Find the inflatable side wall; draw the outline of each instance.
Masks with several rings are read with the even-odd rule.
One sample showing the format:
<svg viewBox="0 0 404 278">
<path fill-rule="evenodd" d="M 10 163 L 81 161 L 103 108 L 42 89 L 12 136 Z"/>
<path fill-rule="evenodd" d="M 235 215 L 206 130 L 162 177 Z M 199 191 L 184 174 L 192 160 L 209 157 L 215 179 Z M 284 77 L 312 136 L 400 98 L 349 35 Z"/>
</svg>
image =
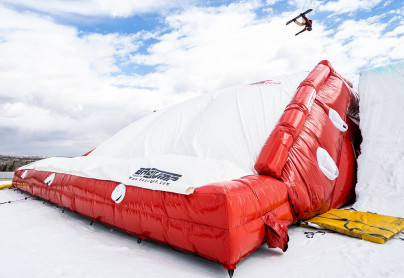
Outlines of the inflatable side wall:
<svg viewBox="0 0 404 278">
<path fill-rule="evenodd" d="M 214 183 L 195 188 L 192 194 L 187 195 L 126 185 L 118 182 L 77 176 L 72 173 L 55 173 L 50 170 L 20 169 L 15 172 L 13 186 L 90 218 L 118 228 L 138 236 L 142 239 L 150 239 L 166 243 L 176 248 L 194 253 L 220 263 L 227 269 L 235 269 L 238 262 L 263 244 L 286 251 L 288 226 L 295 221 L 307 218 L 343 204 L 351 199 L 356 177 L 355 151 L 352 144 L 355 140 L 357 125 L 347 117 L 350 110 L 355 108 L 357 100 L 348 83 L 335 72 L 327 61 L 322 61 L 300 85 L 293 98 L 263 147 L 255 166 L 259 174 L 237 177 L 233 180 Z"/>
<path fill-rule="evenodd" d="M 358 132 L 358 128 L 348 116 L 357 114 L 358 104 L 358 96 L 352 89 L 352 85 L 336 73 L 328 61 L 322 61 L 316 67 L 299 86 L 291 102 L 287 107 L 262 149 L 255 164 L 255 168 L 259 174 L 266 175 L 282 180 L 288 187 L 289 197 L 296 220 L 308 219 L 319 213 L 329 210 L 330 206 L 338 207 L 353 198 L 353 189 L 355 182 L 356 160 L 351 142 L 355 142 Z"/>
<path fill-rule="evenodd" d="M 244 177 L 236 180 L 203 186 L 195 189 L 194 194 L 186 195 L 128 186 L 122 188 L 121 184 L 114 182 L 89 179 L 66 174 L 55 174 L 51 172 L 28 170 L 16 171 L 13 182 L 14 186 L 46 200 L 79 213 L 96 221 L 102 222 L 138 236 L 142 239 L 149 239 L 168 244 L 181 250 L 194 253 L 214 261 L 219 261 L 226 269 L 235 269 L 238 262 L 266 242 L 271 247 L 279 247 L 286 250 L 287 226 L 291 223 L 293 218 L 288 199 L 288 193 L 285 184 L 271 177 L 255 175 Z M 120 202 L 122 194 L 126 194 L 124 200 Z M 114 192 L 120 194 L 111 198 Z"/>
</svg>

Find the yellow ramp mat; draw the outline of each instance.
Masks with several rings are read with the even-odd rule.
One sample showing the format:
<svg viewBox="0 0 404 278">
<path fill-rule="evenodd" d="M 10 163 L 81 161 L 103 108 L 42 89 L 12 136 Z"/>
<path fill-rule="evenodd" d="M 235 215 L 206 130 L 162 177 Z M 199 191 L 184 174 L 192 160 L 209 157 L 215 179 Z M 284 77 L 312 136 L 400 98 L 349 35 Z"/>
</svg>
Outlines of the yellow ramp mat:
<svg viewBox="0 0 404 278">
<path fill-rule="evenodd" d="M 13 185 L 11 184 L 0 184 L 0 190 L 4 188 L 9 188 Z"/>
<path fill-rule="evenodd" d="M 383 244 L 387 240 L 404 229 L 404 218 L 395 217 L 363 212 L 352 210 L 333 209 L 325 213 L 303 222 L 305 225 L 315 224 L 321 227 L 341 233 L 373 242 Z"/>
</svg>

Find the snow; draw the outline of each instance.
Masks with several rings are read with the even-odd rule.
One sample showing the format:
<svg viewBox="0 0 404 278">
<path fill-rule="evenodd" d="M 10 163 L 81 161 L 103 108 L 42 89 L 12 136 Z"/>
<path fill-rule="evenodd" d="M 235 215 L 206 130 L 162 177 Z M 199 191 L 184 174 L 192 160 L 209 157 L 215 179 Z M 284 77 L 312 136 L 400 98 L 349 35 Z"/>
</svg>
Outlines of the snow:
<svg viewBox="0 0 404 278">
<path fill-rule="evenodd" d="M 358 183 L 356 187 L 357 201 L 354 206 L 358 210 L 372 212 L 404 218 L 404 123 L 402 115 L 404 114 L 404 61 L 400 62 L 376 68 L 361 72 L 359 85 L 360 103 L 360 127 L 362 132 L 363 140 L 361 147 L 362 154 L 358 157 Z"/>
<path fill-rule="evenodd" d="M 147 240 L 137 245 L 137 237 L 98 223 L 90 224 L 91 220 L 68 210 L 62 213 L 64 209 L 35 198 L 24 199 L 28 194 L 12 189 L 2 189 L 0 193 L 0 203 L 14 200 L 18 201 L 0 205 L 1 249 L 0 278 L 27 277 L 166 277 L 228 277 L 227 271 L 219 264 L 193 254 L 179 252 L 166 245 Z M 364 139 L 359 164 L 356 209 L 403 217 L 404 183 L 404 162 L 404 125 L 402 121 L 404 97 L 404 62 L 362 72 L 359 88 L 361 99 L 361 128 Z M 241 261 L 237 266 L 234 277 L 336 277 L 404 277 L 404 242 L 396 236 L 381 245 L 328 231 L 322 234 L 311 228 L 291 226 L 289 232 L 290 239 L 289 248 L 285 253 L 278 249 L 269 249 L 264 245 Z M 314 232 L 312 239 L 307 236 L 307 232 Z"/>
<path fill-rule="evenodd" d="M 2 189 L 0 193 L 0 202 L 12 200 L 21 200 L 16 202 L 0 205 L 0 223 L 1 231 L 0 244 L 2 252 L 0 263 L 0 278 L 29 277 L 33 278 L 40 277 L 161 277 L 169 278 L 194 277 L 228 277 L 227 271 L 219 264 L 205 259 L 196 255 L 177 251 L 166 245 L 150 241 L 137 242 L 137 237 L 98 223 L 91 224 L 89 219 L 70 211 L 63 212 L 62 208 L 35 198 L 23 199 L 29 195 L 13 189 Z M 316 232 L 315 229 L 292 226 L 289 233 L 290 238 L 289 249 L 284 253 L 279 249 L 269 249 L 264 245 L 239 263 L 233 278 L 242 277 L 341 277 L 403 277 L 404 269 L 402 262 L 404 255 L 403 242 L 396 237 L 381 245 L 327 231 L 322 235 L 318 233 L 311 238 L 307 238 L 305 232 Z"/>
</svg>

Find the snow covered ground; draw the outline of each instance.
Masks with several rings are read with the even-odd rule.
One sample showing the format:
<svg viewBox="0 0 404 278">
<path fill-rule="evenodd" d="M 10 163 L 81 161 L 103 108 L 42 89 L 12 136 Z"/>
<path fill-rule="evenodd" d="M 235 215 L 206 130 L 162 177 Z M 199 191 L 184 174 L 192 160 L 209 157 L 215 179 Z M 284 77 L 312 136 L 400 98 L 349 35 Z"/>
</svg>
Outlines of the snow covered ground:
<svg viewBox="0 0 404 278">
<path fill-rule="evenodd" d="M 0 261 L 0 278 L 23 277 L 100 277 L 228 277 L 227 271 L 219 264 L 202 258 L 196 255 L 177 251 L 164 244 L 148 241 L 137 244 L 137 237 L 98 223 L 90 224 L 91 220 L 70 211 L 65 211 L 61 208 L 36 198 L 24 199 L 30 195 L 13 189 L 2 189 L 0 193 L 0 226 L 1 230 L 0 243 L 1 256 Z M 361 127 L 364 137 L 364 142 L 359 160 L 359 184 L 357 188 L 358 198 L 355 207 L 362 210 L 403 217 L 404 199 L 404 140 L 402 116 L 404 112 L 404 63 L 400 63 L 362 73 L 359 87 L 361 98 Z M 269 249 L 264 245 L 239 263 L 233 278 L 244 277 L 347 277 L 388 277 L 397 278 L 404 277 L 404 241 L 396 236 L 382 245 L 327 231 L 323 235 L 315 229 L 292 226 L 289 232 L 290 239 L 289 248 L 285 253 L 278 249 Z M 314 232 L 312 238 L 307 237 L 307 232 Z M 10 203 L 1 203 L 16 200 Z"/>
<path fill-rule="evenodd" d="M 13 177 L 14 173 L 12 172 L 0 172 L 0 184 L 4 182 L 2 181 L 8 181 L 13 179 Z"/>
<path fill-rule="evenodd" d="M 404 123 L 403 119 L 404 111 L 404 61 L 361 72 L 359 85 L 360 101 L 360 126 L 363 138 L 361 149 L 362 153 L 358 160 L 358 183 L 356 187 L 358 199 L 354 206 L 357 210 L 374 212 L 399 217 L 404 217 Z"/>
<path fill-rule="evenodd" d="M 2 253 L 0 261 L 0 278 L 21 277 L 174 277 L 228 277 L 227 271 L 219 264 L 202 258 L 196 255 L 177 251 L 166 245 L 150 241 L 144 241 L 139 245 L 136 237 L 99 223 L 90 224 L 90 220 L 70 211 L 62 213 L 63 209 L 38 199 L 32 198 L 21 201 L 29 195 L 13 189 L 2 189 L 0 193 L 0 203 L 11 200 L 21 200 L 16 202 L 0 205 L 0 225 L 1 229 L 0 246 Z M 278 249 L 269 249 L 264 245 L 239 263 L 235 272 L 234 277 L 378 277 L 404 277 L 404 241 L 400 240 L 397 236 L 382 245 L 377 244 L 326 231 L 324 235 L 317 233 L 311 238 L 306 237 L 305 232 L 316 232 L 317 230 L 302 227 L 292 226 L 289 233 L 290 237 L 289 248 L 285 253 Z"/>
</svg>

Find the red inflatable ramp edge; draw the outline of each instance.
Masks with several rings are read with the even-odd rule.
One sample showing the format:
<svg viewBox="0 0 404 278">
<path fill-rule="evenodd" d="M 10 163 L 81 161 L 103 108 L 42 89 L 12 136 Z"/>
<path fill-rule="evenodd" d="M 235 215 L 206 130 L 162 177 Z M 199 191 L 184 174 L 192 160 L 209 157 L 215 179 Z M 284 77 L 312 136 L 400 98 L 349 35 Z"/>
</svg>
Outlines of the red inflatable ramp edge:
<svg viewBox="0 0 404 278">
<path fill-rule="evenodd" d="M 288 157 L 289 151 L 300 132 L 306 120 L 316 97 L 316 93 L 327 78 L 334 71 L 328 61 L 322 61 L 317 65 L 301 83 L 297 89 L 294 96 L 265 143 L 256 161 L 254 168 L 260 174 L 274 177 L 279 179 L 283 168 Z"/>
</svg>

